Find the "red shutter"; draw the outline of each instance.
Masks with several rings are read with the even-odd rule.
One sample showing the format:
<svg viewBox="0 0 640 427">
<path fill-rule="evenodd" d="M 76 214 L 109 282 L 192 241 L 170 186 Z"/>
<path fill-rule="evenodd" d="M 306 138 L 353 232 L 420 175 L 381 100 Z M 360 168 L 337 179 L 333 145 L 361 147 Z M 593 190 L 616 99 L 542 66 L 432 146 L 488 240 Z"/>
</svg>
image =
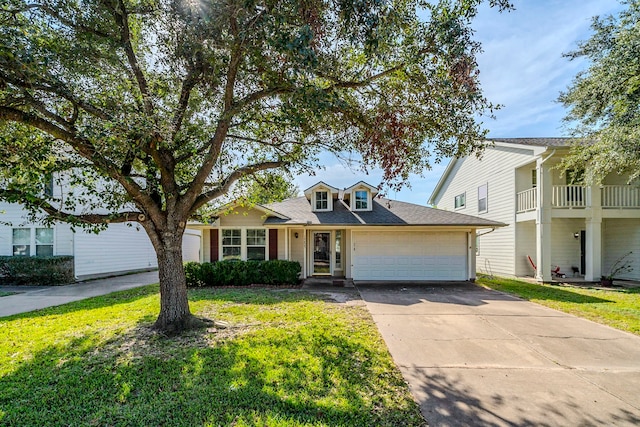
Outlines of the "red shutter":
<svg viewBox="0 0 640 427">
<path fill-rule="evenodd" d="M 210 262 L 214 262 L 219 260 L 219 240 L 218 236 L 219 230 L 217 229 L 211 229 L 210 232 Z"/>
<path fill-rule="evenodd" d="M 276 229 L 269 229 L 269 259 L 272 260 L 278 259 L 278 230 Z"/>
</svg>

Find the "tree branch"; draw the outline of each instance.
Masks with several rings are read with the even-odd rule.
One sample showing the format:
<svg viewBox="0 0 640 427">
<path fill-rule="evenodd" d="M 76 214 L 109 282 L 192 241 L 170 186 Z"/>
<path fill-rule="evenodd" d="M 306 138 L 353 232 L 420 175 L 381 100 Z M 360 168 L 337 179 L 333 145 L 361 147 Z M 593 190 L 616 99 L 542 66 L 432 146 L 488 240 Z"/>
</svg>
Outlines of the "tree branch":
<svg viewBox="0 0 640 427">
<path fill-rule="evenodd" d="M 130 67 L 135 77 L 141 94 L 143 99 L 143 103 L 146 113 L 151 116 L 154 110 L 148 83 L 140 66 L 131 42 L 131 36 L 129 26 L 129 20 L 126 6 L 122 0 L 117 0 L 117 5 L 111 9 L 113 13 L 116 23 L 120 29 L 120 41 L 124 50 Z M 108 0 L 106 4 L 109 8 Z"/>
<path fill-rule="evenodd" d="M 198 78 L 202 71 L 201 67 L 202 67 L 201 55 L 198 54 L 196 58 L 196 64 L 191 66 L 182 84 L 179 102 L 176 108 L 172 122 L 172 133 L 171 137 L 172 143 L 181 128 L 188 105 L 191 93 L 198 81 Z"/>
<path fill-rule="evenodd" d="M 143 222 L 147 220 L 146 215 L 138 211 L 120 212 L 113 214 L 74 214 L 60 210 L 44 199 L 26 195 L 16 190 L 10 190 L 0 189 L 0 200 L 5 200 L 16 201 L 28 207 L 37 208 L 45 212 L 49 218 L 69 223 L 102 224 L 130 222 Z"/>
<path fill-rule="evenodd" d="M 161 213 L 160 208 L 144 190 L 132 179 L 121 174 L 119 167 L 103 156 L 97 151 L 91 142 L 83 138 L 78 137 L 72 132 L 66 130 L 33 114 L 27 113 L 10 107 L 0 106 L 0 120 L 8 120 L 22 123 L 37 128 L 66 143 L 72 147 L 79 155 L 85 158 L 113 179 L 119 182 L 136 203 L 139 208 L 144 208 L 152 217 L 156 221 L 161 221 Z"/>
<path fill-rule="evenodd" d="M 208 202 L 226 193 L 234 182 L 245 175 L 265 170 L 278 168 L 286 165 L 289 162 L 281 161 L 272 161 L 243 166 L 230 173 L 226 178 L 221 181 L 217 187 L 204 193 L 197 197 L 190 211 L 194 212 Z"/>
</svg>

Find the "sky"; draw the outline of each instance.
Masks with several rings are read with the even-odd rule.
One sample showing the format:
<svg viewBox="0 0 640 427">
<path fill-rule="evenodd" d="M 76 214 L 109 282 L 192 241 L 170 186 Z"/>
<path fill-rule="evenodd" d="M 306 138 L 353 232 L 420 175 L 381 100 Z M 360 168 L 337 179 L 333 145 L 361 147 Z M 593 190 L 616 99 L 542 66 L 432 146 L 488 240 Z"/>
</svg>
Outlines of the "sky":
<svg viewBox="0 0 640 427">
<path fill-rule="evenodd" d="M 561 124 L 566 110 L 556 101 L 560 93 L 568 87 L 577 73 L 586 67 L 586 62 L 579 60 L 570 61 L 562 55 L 575 49 L 579 41 L 587 39 L 591 35 L 590 25 L 593 16 L 614 14 L 623 8 L 617 0 L 513 0 L 515 10 L 501 13 L 487 6 L 481 8 L 472 26 L 476 32 L 476 40 L 482 43 L 483 53 L 478 56 L 481 83 L 485 95 L 490 102 L 502 105 L 494 120 L 483 119 L 485 128 L 489 130 L 489 137 L 549 137 L 566 136 Z M 314 176 L 297 176 L 295 182 L 302 191 L 321 180 L 337 188 L 348 187 L 361 180 L 377 186 L 381 180 L 381 171 L 372 171 L 368 176 L 359 171 L 351 171 L 331 156 L 323 156 L 326 166 Z M 425 205 L 447 164 L 447 159 L 420 176 L 411 176 L 411 188 L 405 188 L 398 192 L 390 193 L 385 197 L 417 204 Z"/>
</svg>

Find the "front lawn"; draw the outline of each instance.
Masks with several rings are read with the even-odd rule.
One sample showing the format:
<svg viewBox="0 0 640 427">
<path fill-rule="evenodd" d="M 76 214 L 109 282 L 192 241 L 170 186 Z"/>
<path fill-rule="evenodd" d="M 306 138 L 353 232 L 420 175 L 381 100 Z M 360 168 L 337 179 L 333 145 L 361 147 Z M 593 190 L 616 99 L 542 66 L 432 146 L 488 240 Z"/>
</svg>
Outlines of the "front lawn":
<svg viewBox="0 0 640 427">
<path fill-rule="evenodd" d="M 364 305 L 338 304 L 301 291 L 276 290 L 221 290 L 201 289 L 190 291 L 192 311 L 199 315 L 229 322 L 232 327 L 222 330 L 210 329 L 190 332 L 180 337 L 168 338 L 151 333 L 147 327 L 154 321 L 159 309 L 158 286 L 154 285 L 39 311 L 0 319 L 0 424 L 11 426 L 147 426 L 154 425 L 177 426 L 416 426 L 425 424 Z"/>
<path fill-rule="evenodd" d="M 505 278 L 490 278 L 484 276 L 476 278 L 478 284 L 495 290 L 507 292 L 539 304 L 636 334 L 640 336 L 640 288 L 627 289 L 623 288 L 613 288 L 609 290 L 571 286 L 536 284 Z"/>
</svg>

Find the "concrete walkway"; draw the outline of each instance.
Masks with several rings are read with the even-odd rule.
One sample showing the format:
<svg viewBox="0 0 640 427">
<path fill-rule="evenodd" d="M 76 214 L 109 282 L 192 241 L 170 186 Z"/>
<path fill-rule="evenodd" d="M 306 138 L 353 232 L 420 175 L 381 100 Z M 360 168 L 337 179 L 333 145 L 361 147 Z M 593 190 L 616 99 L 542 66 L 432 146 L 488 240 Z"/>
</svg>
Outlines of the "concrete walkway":
<svg viewBox="0 0 640 427">
<path fill-rule="evenodd" d="M 0 297 L 0 317 L 6 316 L 64 304 L 96 296 L 105 295 L 113 292 L 142 286 L 158 282 L 158 271 L 152 271 L 102 279 L 92 280 L 69 285 L 37 287 L 29 286 L 0 286 L 0 291 L 21 292 L 14 295 Z"/>
<path fill-rule="evenodd" d="M 435 426 L 640 426 L 640 337 L 620 331 L 493 291 L 485 290 L 470 284 L 394 286 L 367 284 L 356 284 L 396 363 L 401 370 L 428 423 Z"/>
</svg>

